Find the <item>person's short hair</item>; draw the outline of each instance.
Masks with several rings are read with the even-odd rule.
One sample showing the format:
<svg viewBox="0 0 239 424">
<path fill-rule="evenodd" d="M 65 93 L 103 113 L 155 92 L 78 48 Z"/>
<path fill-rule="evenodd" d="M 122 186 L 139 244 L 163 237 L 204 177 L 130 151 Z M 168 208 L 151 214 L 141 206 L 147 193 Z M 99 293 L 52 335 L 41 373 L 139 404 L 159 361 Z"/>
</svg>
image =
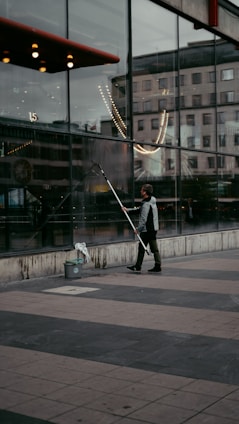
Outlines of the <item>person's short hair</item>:
<svg viewBox="0 0 239 424">
<path fill-rule="evenodd" d="M 153 192 L 153 188 L 151 184 L 144 184 L 142 187 L 142 188 L 147 194 L 148 195 L 152 195 Z"/>
</svg>

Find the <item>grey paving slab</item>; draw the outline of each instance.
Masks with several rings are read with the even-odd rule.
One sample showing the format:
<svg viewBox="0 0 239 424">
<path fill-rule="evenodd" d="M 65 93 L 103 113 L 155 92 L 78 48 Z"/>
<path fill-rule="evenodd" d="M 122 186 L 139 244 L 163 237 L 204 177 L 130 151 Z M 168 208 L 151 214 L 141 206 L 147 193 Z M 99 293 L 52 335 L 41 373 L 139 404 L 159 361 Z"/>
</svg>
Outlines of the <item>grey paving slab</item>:
<svg viewBox="0 0 239 424">
<path fill-rule="evenodd" d="M 219 383 L 210 381 L 202 380 L 198 379 L 193 381 L 183 388 L 183 391 L 187 391 L 191 393 L 201 393 L 205 395 L 211 395 L 216 396 L 219 398 L 227 397 L 235 400 L 238 399 L 239 401 L 239 390 L 233 385 L 223 383 Z"/>
<path fill-rule="evenodd" d="M 134 383 L 129 385 L 123 389 L 117 391 L 116 394 L 126 396 L 130 398 L 131 397 L 138 399 L 141 399 L 147 401 L 155 401 L 166 396 L 168 394 L 172 392 L 172 390 L 160 386 L 154 387 L 156 386 L 149 384 L 144 383 L 146 382 L 141 382 L 139 383 Z"/>
<path fill-rule="evenodd" d="M 78 423 L 85 424 L 95 424 L 93 423 L 102 424 L 110 424 L 117 423 L 120 417 L 104 412 L 86 408 L 81 406 L 80 408 L 76 408 L 66 413 L 53 418 L 50 422 L 57 424 L 80 424 Z"/>
<path fill-rule="evenodd" d="M 229 419 L 217 416 L 209 415 L 202 413 L 203 414 L 198 414 L 194 417 L 188 420 L 187 423 L 188 424 L 235 424 L 236 421 L 234 420 Z"/>
<path fill-rule="evenodd" d="M 180 424 L 185 422 L 195 415 L 194 411 L 176 407 L 172 406 L 164 405 L 156 402 L 147 405 L 139 410 L 130 414 L 129 418 L 138 419 L 153 424 Z"/>
<path fill-rule="evenodd" d="M 14 391 L 14 392 L 8 389 L 0 389 L 0 409 L 10 409 L 16 405 L 22 404 L 28 401 L 30 401 L 35 398 L 34 397 L 33 395 L 30 395 L 19 392 Z"/>
<path fill-rule="evenodd" d="M 225 418 L 232 419 L 238 422 L 239 410 L 239 405 L 237 401 L 235 400 L 225 399 L 221 399 L 221 400 L 206 409 L 205 412 L 207 414 Z"/>
<path fill-rule="evenodd" d="M 200 394 L 192 393 L 181 391 L 175 391 L 163 397 L 163 398 L 157 401 L 165 405 L 173 406 L 181 408 L 200 412 L 204 410 L 210 406 L 215 404 L 218 400 L 218 398 L 212 394 L 211 395 L 207 394 Z"/>
<path fill-rule="evenodd" d="M 22 415 L 30 416 L 34 418 L 39 418 L 43 420 L 47 420 L 48 421 L 56 416 L 60 415 L 72 410 L 72 405 L 66 404 L 68 403 L 59 402 L 43 398 L 39 396 L 33 399 L 20 403 L 13 405 L 8 408 L 10 411 L 15 412 Z"/>
<path fill-rule="evenodd" d="M 17 392 L 24 393 L 32 395 L 36 395 L 45 396 L 50 393 L 65 387 L 64 383 L 59 383 L 54 381 L 50 381 L 45 379 L 35 378 L 23 375 L 19 376 L 18 381 L 12 382 L 13 383 L 7 385 L 9 391 L 10 390 L 12 389 Z"/>
</svg>

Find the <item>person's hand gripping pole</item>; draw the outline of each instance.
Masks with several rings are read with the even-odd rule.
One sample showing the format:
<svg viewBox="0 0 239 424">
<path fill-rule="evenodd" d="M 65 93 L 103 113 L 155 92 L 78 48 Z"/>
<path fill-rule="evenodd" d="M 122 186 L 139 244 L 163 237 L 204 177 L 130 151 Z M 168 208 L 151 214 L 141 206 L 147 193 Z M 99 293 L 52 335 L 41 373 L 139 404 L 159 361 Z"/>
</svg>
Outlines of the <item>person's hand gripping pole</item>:
<svg viewBox="0 0 239 424">
<path fill-rule="evenodd" d="M 104 171 L 100 164 L 98 162 L 97 165 L 99 168 L 106 181 L 114 195 L 120 206 L 122 210 L 127 218 L 139 241 L 143 247 L 145 251 L 149 256 L 150 254 L 150 253 L 140 236 L 131 219 L 128 214 L 126 209 L 123 205 L 116 192 L 113 187 L 111 183 L 106 176 Z"/>
</svg>

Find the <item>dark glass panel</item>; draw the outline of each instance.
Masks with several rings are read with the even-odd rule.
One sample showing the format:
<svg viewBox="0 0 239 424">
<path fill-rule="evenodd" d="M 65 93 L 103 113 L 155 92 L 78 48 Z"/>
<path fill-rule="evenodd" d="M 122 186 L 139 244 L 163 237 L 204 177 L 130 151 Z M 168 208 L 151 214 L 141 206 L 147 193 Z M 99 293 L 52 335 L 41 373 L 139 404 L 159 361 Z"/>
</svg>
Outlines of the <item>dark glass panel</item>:
<svg viewBox="0 0 239 424">
<path fill-rule="evenodd" d="M 182 201 L 181 205 L 182 211 L 182 233 L 194 233 L 215 230 L 217 227 L 217 194 L 215 191 L 215 186 L 217 182 L 216 171 L 216 157 L 207 153 L 186 151 L 182 150 L 181 155 L 181 173 L 182 195 Z"/>
<path fill-rule="evenodd" d="M 0 173 L 0 221 L 5 230 L 1 232 L 0 251 L 28 251 L 33 249 L 54 248 L 65 245 L 71 245 L 71 219 L 69 173 L 69 141 L 66 136 L 49 133 L 41 133 L 25 128 L 4 127 L 0 129 L 2 144 L 1 169 L 6 171 Z"/>
<path fill-rule="evenodd" d="M 83 242 L 97 244 L 104 242 L 120 241 L 130 238 L 131 227 L 127 221 L 115 196 L 97 164 L 99 163 L 121 202 L 127 206 L 132 202 L 132 175 L 131 171 L 132 153 L 132 149 L 130 144 L 123 142 L 101 139 L 89 138 L 85 136 L 73 136 L 73 184 L 72 193 L 74 233 L 74 242 Z"/>
</svg>

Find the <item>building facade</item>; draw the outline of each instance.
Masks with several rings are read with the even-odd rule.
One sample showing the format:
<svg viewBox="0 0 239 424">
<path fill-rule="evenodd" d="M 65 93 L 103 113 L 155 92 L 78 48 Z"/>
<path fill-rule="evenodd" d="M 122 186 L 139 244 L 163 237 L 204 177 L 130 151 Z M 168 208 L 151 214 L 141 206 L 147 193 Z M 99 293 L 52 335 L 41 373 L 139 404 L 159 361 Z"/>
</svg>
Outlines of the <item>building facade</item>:
<svg viewBox="0 0 239 424">
<path fill-rule="evenodd" d="M 124 204 L 129 205 L 139 202 L 140 185 L 152 182 L 159 209 L 160 237 L 233 229 L 239 229 L 239 127 L 239 35 L 236 30 L 239 20 L 238 2 L 217 1 L 193 1 L 185 7 L 181 1 L 119 0 L 41 0 L 0 0 L 1 89 L 0 106 L 0 227 L 0 253 L 2 257 L 71 248 L 76 242 L 85 242 L 90 246 L 133 240 L 133 233 L 100 169 L 99 163 Z"/>
</svg>

